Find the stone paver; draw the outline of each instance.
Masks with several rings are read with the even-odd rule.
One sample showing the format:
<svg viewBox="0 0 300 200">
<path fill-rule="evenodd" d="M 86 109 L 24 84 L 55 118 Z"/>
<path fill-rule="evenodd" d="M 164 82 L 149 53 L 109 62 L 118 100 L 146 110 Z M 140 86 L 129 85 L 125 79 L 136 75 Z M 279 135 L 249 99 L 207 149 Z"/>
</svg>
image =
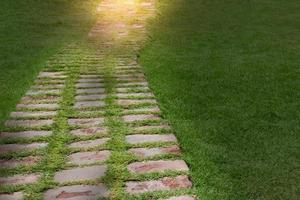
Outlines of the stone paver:
<svg viewBox="0 0 300 200">
<path fill-rule="evenodd" d="M 28 184 L 37 182 L 40 177 L 40 175 L 38 174 L 30 174 L 26 175 L 17 175 L 9 177 L 0 177 L 0 185 L 13 185 L 24 184 Z"/>
<path fill-rule="evenodd" d="M 77 88 L 99 88 L 104 87 L 104 85 L 100 83 L 78 83 L 74 86 Z"/>
<path fill-rule="evenodd" d="M 158 116 L 151 114 L 135 114 L 131 115 L 125 115 L 121 118 L 126 122 L 133 122 L 147 120 L 158 120 L 162 119 Z"/>
<path fill-rule="evenodd" d="M 11 112 L 10 117 L 13 118 L 22 118 L 39 117 L 53 117 L 58 114 L 56 113 L 58 112 L 52 111 L 33 111 L 31 112 Z"/>
<path fill-rule="evenodd" d="M 116 96 L 117 98 L 121 99 L 136 98 L 152 98 L 155 96 L 151 93 L 117 93 Z"/>
<path fill-rule="evenodd" d="M 101 184 L 93 185 L 80 185 L 66 186 L 48 190 L 44 194 L 44 200 L 54 200 L 58 199 L 75 200 L 97 200 L 100 198 L 107 197 L 109 193 L 108 189 L 107 188 L 104 184 L 100 183 Z"/>
<path fill-rule="evenodd" d="M 107 132 L 106 128 L 100 127 L 89 127 L 91 128 L 76 129 L 69 132 L 72 134 L 78 136 L 90 136 L 102 134 L 106 134 Z"/>
<path fill-rule="evenodd" d="M 143 173 L 158 172 L 162 172 L 166 170 L 186 171 L 188 171 L 188 167 L 184 161 L 180 160 L 159 160 L 157 161 L 152 161 L 138 162 L 132 163 L 128 165 L 128 169 L 130 172 L 137 173 Z"/>
<path fill-rule="evenodd" d="M 104 100 L 102 99 L 106 98 L 107 95 L 105 94 L 96 94 L 92 95 L 81 95 L 75 96 L 75 100 L 79 101 L 83 101 L 96 100 Z"/>
<path fill-rule="evenodd" d="M 55 110 L 59 108 L 59 105 L 57 104 L 18 104 L 17 107 L 19 109 L 40 109 L 51 110 Z"/>
<path fill-rule="evenodd" d="M 153 142 L 177 142 L 177 141 L 176 137 L 172 134 L 159 135 L 157 134 L 137 134 L 135 135 L 130 135 L 126 136 L 126 141 L 130 144 L 139 144 Z"/>
<path fill-rule="evenodd" d="M 48 94 L 57 95 L 61 93 L 61 90 L 57 89 L 49 89 L 47 90 L 28 90 L 30 91 L 26 92 L 26 95 L 30 96 L 41 95 L 46 95 Z"/>
<path fill-rule="evenodd" d="M 70 164 L 81 165 L 88 164 L 92 164 L 98 162 L 102 162 L 106 160 L 107 160 L 110 155 L 110 151 L 105 150 L 103 151 L 83 152 L 80 152 L 72 154 L 68 156 L 69 162 Z"/>
<path fill-rule="evenodd" d="M 22 165 L 32 165 L 36 163 L 40 160 L 40 157 L 34 156 L 27 156 L 29 157 L 24 157 L 17 159 L 0 159 L 0 168 L 12 168 Z"/>
<path fill-rule="evenodd" d="M 40 72 L 38 76 L 38 78 L 66 78 L 66 77 L 63 73 L 59 72 Z"/>
<path fill-rule="evenodd" d="M 192 196 L 188 195 L 181 195 L 183 196 L 179 196 L 171 197 L 165 200 L 196 200 L 196 198 Z"/>
<path fill-rule="evenodd" d="M 147 125 L 145 126 L 141 126 L 132 128 L 132 132 L 135 133 L 145 133 L 157 130 L 165 129 L 169 130 L 172 128 L 168 125 Z"/>
<path fill-rule="evenodd" d="M 21 137 L 30 138 L 38 136 L 50 136 L 52 133 L 52 131 L 21 131 L 19 132 L 4 132 L 0 133 L 0 138 L 17 137 Z"/>
<path fill-rule="evenodd" d="M 92 88 L 88 89 L 78 89 L 76 90 L 76 94 L 98 94 L 105 93 L 105 89 L 103 88 Z"/>
<path fill-rule="evenodd" d="M 138 86 L 148 86 L 148 83 L 146 82 L 142 82 L 134 83 L 128 82 L 130 83 L 118 83 L 116 87 L 123 87 Z"/>
<path fill-rule="evenodd" d="M 35 103 L 34 105 L 38 104 L 53 103 L 51 104 L 56 103 L 61 100 L 61 98 L 57 96 L 47 96 L 39 97 L 25 96 L 21 98 L 20 102 L 21 103 L 17 105 L 17 109 L 18 108 L 26 107 L 25 108 L 27 107 L 23 105 L 26 105 Z M 58 104 L 57 103 L 55 107 L 58 108 Z"/>
<path fill-rule="evenodd" d="M 117 103 L 122 106 L 127 106 L 141 104 L 155 104 L 157 103 L 155 99 L 141 99 L 137 100 L 136 98 L 136 100 L 132 99 L 122 99 L 117 100 Z"/>
<path fill-rule="evenodd" d="M 130 193 L 131 194 L 145 193 L 146 192 L 171 190 L 172 189 L 178 189 L 189 188 L 193 185 L 192 184 L 188 177 L 184 175 L 180 176 L 174 177 L 166 177 L 158 180 L 142 181 L 131 181 L 126 183 L 126 192 Z"/>
<path fill-rule="evenodd" d="M 103 145 L 110 139 L 108 138 L 102 138 L 100 139 L 90 140 L 75 142 L 70 144 L 69 147 L 74 148 L 81 148 L 85 149 L 88 148 L 92 148 Z"/>
<path fill-rule="evenodd" d="M 8 120 L 5 122 L 5 126 L 10 127 L 39 127 L 48 125 L 52 125 L 53 121 L 54 120 L 48 119 L 46 120 Z"/>
<path fill-rule="evenodd" d="M 100 166 L 91 166 L 79 168 L 74 168 L 61 171 L 55 173 L 54 178 L 55 181 L 61 183 L 71 182 L 75 181 L 94 180 L 101 177 L 105 175 L 106 170 L 106 166 L 98 165 Z"/>
<path fill-rule="evenodd" d="M 80 79 L 76 81 L 79 83 L 98 83 L 103 81 L 103 79 L 99 78 L 91 78 L 93 79 L 89 78 L 84 78 L 86 79 Z"/>
<path fill-rule="evenodd" d="M 46 147 L 48 143 L 32 143 L 28 144 L 6 144 L 0 145 L 0 154 L 8 153 L 11 152 L 15 152 L 25 150 L 32 150 L 34 149 Z"/>
<path fill-rule="evenodd" d="M 105 102 L 101 101 L 83 101 L 79 102 L 76 102 L 74 106 L 74 107 L 79 109 L 82 108 L 86 108 L 97 107 L 101 107 L 105 106 Z"/>
<path fill-rule="evenodd" d="M 172 145 L 170 146 L 165 147 L 147 148 L 135 148 L 129 149 L 129 152 L 135 155 L 136 156 L 143 158 L 151 157 L 153 156 L 165 154 L 180 154 L 180 148 L 176 145 Z"/>
<path fill-rule="evenodd" d="M 23 193 L 21 192 L 16 192 L 12 194 L 0 194 L 0 200 L 23 200 Z"/>
<path fill-rule="evenodd" d="M 69 125 L 86 126 L 92 126 L 101 125 L 104 121 L 104 119 L 102 118 L 80 118 L 76 119 L 69 119 L 68 121 Z"/>
</svg>

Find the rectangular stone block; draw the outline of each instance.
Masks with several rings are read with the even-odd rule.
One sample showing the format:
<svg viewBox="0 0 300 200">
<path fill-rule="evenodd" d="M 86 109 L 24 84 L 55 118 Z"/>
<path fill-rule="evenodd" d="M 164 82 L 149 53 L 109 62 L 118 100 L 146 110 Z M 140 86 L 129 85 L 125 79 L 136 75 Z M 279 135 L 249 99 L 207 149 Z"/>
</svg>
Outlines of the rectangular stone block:
<svg viewBox="0 0 300 200">
<path fill-rule="evenodd" d="M 75 96 L 75 100 L 80 101 L 90 101 L 97 100 L 101 100 L 105 99 L 107 95 L 105 94 L 95 94 L 93 95 L 79 95 Z"/>
<path fill-rule="evenodd" d="M 23 200 L 23 193 L 21 192 L 16 192 L 12 194 L 0 194 L 0 200 Z"/>
<path fill-rule="evenodd" d="M 130 82 L 128 83 L 118 83 L 116 86 L 117 88 L 122 87 L 131 87 L 134 86 L 132 87 L 141 86 L 148 86 L 148 83 L 146 82 L 133 82 L 135 83 Z"/>
<path fill-rule="evenodd" d="M 76 102 L 74 106 L 74 108 L 80 109 L 89 108 L 97 107 L 101 107 L 105 106 L 105 102 L 103 101 L 79 101 L 81 102 Z"/>
<path fill-rule="evenodd" d="M 162 119 L 158 116 L 153 114 L 134 114 L 130 115 L 125 115 L 121 118 L 126 122 L 134 122 L 148 120 L 158 120 Z"/>
<path fill-rule="evenodd" d="M 78 83 L 74 86 L 77 88 L 102 88 L 105 86 L 101 83 Z"/>
<path fill-rule="evenodd" d="M 60 78 L 64 78 L 68 77 L 61 72 L 40 72 L 38 76 L 38 78 L 57 78 L 62 79 Z"/>
<path fill-rule="evenodd" d="M 10 117 L 13 118 L 23 118 L 40 117 L 53 117 L 58 114 L 56 113 L 58 112 L 52 111 L 35 111 L 29 112 L 31 111 L 26 112 L 22 112 L 21 111 L 17 112 L 11 112 Z"/>
<path fill-rule="evenodd" d="M 139 104 L 155 104 L 157 103 L 155 99 L 124 99 L 120 100 L 120 99 L 116 101 L 117 103 L 118 104 L 122 106 L 138 105 Z"/>
<path fill-rule="evenodd" d="M 89 78 L 83 78 L 76 81 L 79 83 L 96 83 L 103 82 L 103 79 L 99 78 L 91 78 L 93 79 Z"/>
<path fill-rule="evenodd" d="M 104 118 L 78 118 L 76 119 L 69 119 L 68 121 L 69 125 L 84 126 L 95 126 L 100 125 L 104 123 Z"/>
<path fill-rule="evenodd" d="M 145 99 L 149 98 L 153 98 L 155 96 L 151 93 L 116 93 L 115 96 L 120 99 L 136 98 L 145 98 Z"/>
<path fill-rule="evenodd" d="M 38 136 L 50 136 L 52 133 L 52 131 L 21 131 L 19 132 L 4 132 L 0 133 L 0 138 L 18 137 L 21 137 L 30 138 Z"/>
<path fill-rule="evenodd" d="M 180 148 L 176 145 L 172 145 L 170 146 L 165 147 L 147 148 L 135 148 L 129 149 L 129 152 L 133 154 L 138 157 L 142 158 L 146 158 L 159 155 L 168 154 L 180 154 Z"/>
<path fill-rule="evenodd" d="M 89 128 L 77 129 L 70 131 L 71 134 L 77 136 L 90 136 L 102 134 L 106 134 L 107 133 L 107 129 L 102 127 L 91 127 Z"/>
<path fill-rule="evenodd" d="M 55 110 L 59 108 L 59 105 L 55 103 L 51 104 L 19 104 L 17 105 L 17 109 L 36 109 L 51 110 Z"/>
<path fill-rule="evenodd" d="M 4 144 L 0 145 L 0 154 L 3 154 L 12 152 L 16 152 L 26 150 L 32 150 L 34 149 L 46 147 L 48 143 L 32 143 L 28 144 Z"/>
<path fill-rule="evenodd" d="M 94 148 L 105 144 L 109 139 L 110 138 L 102 138 L 100 139 L 88 140 L 76 142 L 70 144 L 69 147 L 74 148 L 82 148 L 80 149 Z"/>
<path fill-rule="evenodd" d="M 12 168 L 17 167 L 21 165 L 29 166 L 34 164 L 38 162 L 40 159 L 40 157 L 34 156 L 30 156 L 26 157 L 23 157 L 15 159 L 0 159 L 0 168 Z"/>
<path fill-rule="evenodd" d="M 0 185 L 13 185 L 24 184 L 28 184 L 37 182 L 40 177 L 40 175 L 38 174 L 29 174 L 25 175 L 17 175 L 9 177 L 0 177 Z"/>
<path fill-rule="evenodd" d="M 10 127 L 29 127 L 29 128 L 45 126 L 54 124 L 52 119 L 48 119 L 46 120 L 8 120 L 5 122 L 5 126 Z"/>
<path fill-rule="evenodd" d="M 85 165 L 92 164 L 98 162 L 103 162 L 107 160 L 110 155 L 110 151 L 105 150 L 103 151 L 82 152 L 79 152 L 72 154 L 68 156 L 69 161 L 68 163 L 76 165 Z"/>
<path fill-rule="evenodd" d="M 146 134 L 148 135 L 142 134 L 139 134 L 135 135 L 130 135 L 126 136 L 126 142 L 130 144 L 139 144 L 151 142 L 177 142 L 177 141 L 176 137 L 172 134 L 159 135 L 157 134 Z"/>
<path fill-rule="evenodd" d="M 30 90 L 26 92 L 26 95 L 30 96 L 43 95 L 57 95 L 61 93 L 61 90 L 57 89 L 50 89 L 52 90 L 48 89 L 50 90 Z"/>
<path fill-rule="evenodd" d="M 78 89 L 76 90 L 76 94 L 98 94 L 105 93 L 105 89 L 103 88 L 93 88 L 89 89 Z"/>
</svg>

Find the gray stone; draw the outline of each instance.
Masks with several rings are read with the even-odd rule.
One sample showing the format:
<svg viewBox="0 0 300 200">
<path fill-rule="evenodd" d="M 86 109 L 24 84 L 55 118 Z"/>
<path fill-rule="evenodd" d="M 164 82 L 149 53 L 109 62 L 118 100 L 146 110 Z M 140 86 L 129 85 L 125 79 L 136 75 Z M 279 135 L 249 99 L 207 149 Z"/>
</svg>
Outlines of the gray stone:
<svg viewBox="0 0 300 200">
<path fill-rule="evenodd" d="M 76 90 L 76 94 L 98 94 L 105 93 L 105 89 L 103 88 L 93 88 L 89 89 L 78 89 Z"/>
<path fill-rule="evenodd" d="M 77 168 L 69 169 L 61 171 L 55 173 L 54 177 L 54 181 L 61 183 L 73 182 L 74 181 L 79 181 L 94 180 L 101 177 L 105 175 L 106 170 L 106 166 L 87 166 L 89 167 Z"/>
<path fill-rule="evenodd" d="M 100 83 L 78 83 L 74 86 L 77 88 L 99 88 L 104 87 L 104 85 Z"/>
<path fill-rule="evenodd" d="M 41 158 L 36 156 L 30 156 L 26 157 L 22 157 L 17 159 L 0 159 L 0 168 L 12 168 L 17 167 L 21 165 L 25 165 L 27 166 L 32 165 L 38 162 Z"/>
<path fill-rule="evenodd" d="M 152 98 L 155 96 L 151 93 L 119 93 L 115 94 L 116 97 L 121 99 L 124 98 L 122 99 L 131 98 Z"/>
<path fill-rule="evenodd" d="M 98 94 L 94 95 L 81 95 L 75 96 L 75 100 L 80 101 L 96 100 L 100 100 L 105 99 L 107 95 L 105 94 Z"/>
<path fill-rule="evenodd" d="M 40 177 L 40 175 L 38 174 L 30 174 L 26 175 L 17 175 L 9 177 L 0 177 L 0 185 L 13 185 L 24 184 L 28 184 L 37 182 Z"/>
<path fill-rule="evenodd" d="M 170 177 L 165 177 L 158 180 L 142 181 L 131 181 L 126 183 L 126 192 L 132 194 L 136 194 L 148 192 L 159 191 L 173 190 L 180 189 L 189 188 L 193 185 L 189 179 L 186 175 L 182 175 L 184 176 Z"/>
<path fill-rule="evenodd" d="M 99 107 L 101 107 L 105 106 L 105 102 L 101 101 L 79 101 L 81 102 L 76 102 L 74 106 L 74 107 L 78 109 L 83 108 Z"/>
<path fill-rule="evenodd" d="M 157 103 L 155 99 L 135 99 L 137 100 L 129 99 L 124 99 L 120 100 L 117 100 L 117 103 L 122 106 L 138 105 L 139 104 L 155 104 Z"/>
<path fill-rule="evenodd" d="M 142 82 L 146 81 L 144 77 L 136 77 L 132 76 L 130 77 L 117 77 L 116 80 L 119 81 L 125 81 L 138 82 L 142 81 Z"/>
<path fill-rule="evenodd" d="M 10 127 L 31 127 L 29 128 L 35 127 L 39 127 L 48 125 L 52 125 L 53 124 L 53 120 L 49 119 L 45 120 L 8 120 L 5 122 L 5 126 Z"/>
<path fill-rule="evenodd" d="M 148 134 L 146 135 L 142 134 L 139 134 L 135 135 L 130 135 L 126 136 L 126 141 L 130 144 L 139 144 L 151 142 L 177 142 L 177 141 L 176 137 L 172 134 L 167 134 L 163 135 L 153 134 L 152 135 Z"/>
<path fill-rule="evenodd" d="M 132 82 L 134 83 L 130 82 L 128 83 L 119 83 L 115 86 L 118 88 L 123 87 L 130 87 L 135 86 L 133 87 L 138 86 L 148 86 L 148 83 L 146 82 Z"/>
<path fill-rule="evenodd" d="M 135 162 L 128 165 L 128 169 L 130 172 L 137 173 L 145 173 L 158 172 L 162 172 L 168 170 L 184 171 L 188 171 L 189 169 L 185 162 L 182 160 L 156 160 L 158 161 L 153 161 Z"/>
<path fill-rule="evenodd" d="M 147 107 L 139 108 L 129 109 L 125 109 L 123 112 L 123 114 L 135 112 L 138 113 L 159 113 L 160 111 L 160 109 L 156 106 L 152 107 Z"/>
<path fill-rule="evenodd" d="M 168 125 L 147 125 L 145 126 L 133 127 L 132 129 L 132 133 L 144 133 L 155 132 L 157 130 L 161 130 L 161 129 L 165 130 L 169 130 L 172 128 Z"/>
<path fill-rule="evenodd" d="M 30 91 L 26 92 L 26 95 L 30 96 L 41 95 L 49 95 L 47 94 L 52 95 L 57 95 L 61 93 L 61 90 L 57 89 L 50 89 L 52 90 L 48 89 L 50 90 L 28 90 Z"/>
<path fill-rule="evenodd" d="M 30 96 L 25 96 L 21 98 L 20 105 L 35 104 L 39 104 L 52 103 L 56 103 L 60 101 L 61 99 L 61 97 L 55 96 L 34 96 L 36 97 Z"/>
<path fill-rule="evenodd" d="M 15 118 L 22 118 L 39 117 L 52 117 L 58 114 L 56 113 L 58 112 L 52 111 L 35 111 L 29 112 L 29 111 L 27 112 L 11 112 L 10 117 Z"/>
<path fill-rule="evenodd" d="M 170 146 L 165 147 L 147 148 L 135 148 L 129 149 L 129 152 L 141 158 L 146 158 L 159 155 L 168 154 L 180 154 L 180 148 L 176 145 L 172 145 Z"/>
<path fill-rule="evenodd" d="M 55 103 L 51 104 L 18 104 L 17 107 L 19 109 L 40 109 L 51 110 L 55 110 L 59 108 L 59 105 Z"/>
<path fill-rule="evenodd" d="M 52 131 L 21 131 L 19 132 L 4 132 L 0 133 L 0 138 L 17 137 L 21 137 L 30 138 L 38 136 L 50 136 L 52 133 Z"/>
<path fill-rule="evenodd" d="M 103 77 L 100 75 L 92 74 L 89 74 L 85 75 L 81 75 L 78 77 L 83 78 L 99 78 Z"/>
<path fill-rule="evenodd" d="M 25 150 L 34 150 L 34 149 L 46 147 L 48 143 L 32 143 L 28 144 L 4 144 L 0 145 L 0 154 L 2 154 L 7 153 L 20 151 Z"/>
<path fill-rule="evenodd" d="M 138 87 L 124 88 L 126 87 L 122 88 L 116 88 L 116 92 L 123 93 L 129 93 L 133 91 L 138 91 L 136 90 L 141 91 L 146 91 L 151 90 L 146 86 L 144 87 Z"/>
<path fill-rule="evenodd" d="M 34 90 L 40 89 L 44 90 L 51 89 L 61 89 L 65 87 L 65 85 L 63 84 L 57 83 L 53 83 L 55 84 L 46 84 L 40 85 L 42 84 L 32 86 L 31 89 Z"/>
<path fill-rule="evenodd" d="M 158 116 L 151 114 L 134 114 L 130 115 L 125 115 L 121 118 L 126 122 L 133 122 L 147 120 L 158 120 L 162 119 Z"/>
<path fill-rule="evenodd" d="M 74 148 L 83 148 L 81 149 L 93 148 L 103 145 L 110 139 L 108 138 L 99 138 L 101 139 L 89 140 L 82 141 L 71 143 L 69 146 L 69 147 Z"/>
<path fill-rule="evenodd" d="M 68 156 L 70 165 L 71 164 L 79 165 L 92 164 L 98 162 L 102 162 L 106 160 L 107 160 L 110 155 L 110 151 L 105 150 L 103 151 L 83 152 L 79 152 L 72 154 Z"/>
<path fill-rule="evenodd" d="M 67 200 L 98 200 L 99 198 L 108 197 L 109 193 L 108 189 L 107 188 L 104 184 L 100 183 L 96 185 L 76 185 L 60 187 L 59 188 L 51 189 L 45 192 L 44 196 L 44 200 L 69 199 Z"/>
<path fill-rule="evenodd" d="M 0 194 L 0 200 L 23 200 L 23 193 L 21 192 L 16 192 L 12 194 Z"/>
<path fill-rule="evenodd" d="M 38 78 L 60 78 L 58 79 L 62 78 L 66 78 L 67 76 L 66 77 L 63 73 L 59 72 L 40 72 L 40 75 L 39 73 Z"/>
<path fill-rule="evenodd" d="M 99 78 L 95 78 L 91 79 L 90 78 L 86 78 L 84 79 L 80 79 L 76 82 L 81 83 L 96 83 L 103 82 L 103 79 Z"/>
<path fill-rule="evenodd" d="M 91 128 L 76 129 L 69 132 L 72 134 L 78 136 L 90 136 L 102 134 L 106 134 L 107 132 L 106 128 L 100 127 L 89 127 Z"/>
<path fill-rule="evenodd" d="M 69 125 L 86 126 L 93 126 L 100 125 L 104 123 L 104 118 L 78 118 L 76 119 L 69 119 L 68 121 Z"/>
</svg>

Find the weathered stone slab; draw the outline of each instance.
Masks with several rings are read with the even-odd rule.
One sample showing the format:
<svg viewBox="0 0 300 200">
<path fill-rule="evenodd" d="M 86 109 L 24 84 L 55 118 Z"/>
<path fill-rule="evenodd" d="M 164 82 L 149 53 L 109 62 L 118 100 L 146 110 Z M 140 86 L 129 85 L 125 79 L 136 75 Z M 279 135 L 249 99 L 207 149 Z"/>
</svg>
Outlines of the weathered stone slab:
<svg viewBox="0 0 300 200">
<path fill-rule="evenodd" d="M 40 175 L 38 174 L 30 174 L 26 175 L 17 175 L 9 177 L 0 177 L 0 185 L 13 185 L 24 184 L 28 184 L 37 182 L 40 177 Z"/>
<path fill-rule="evenodd" d="M 85 75 L 81 75 L 78 77 L 83 78 L 99 78 L 103 77 L 100 75 L 92 74 L 89 74 Z"/>
<path fill-rule="evenodd" d="M 52 133 L 52 131 L 21 131 L 19 132 L 4 132 L 0 133 L 0 138 L 17 137 L 21 137 L 30 138 L 38 136 L 50 136 Z"/>
<path fill-rule="evenodd" d="M 117 103 L 122 106 L 138 105 L 139 104 L 155 104 L 157 103 L 155 99 L 135 99 L 137 100 L 129 99 L 124 99 L 120 100 L 117 100 Z"/>
<path fill-rule="evenodd" d="M 76 90 L 76 94 L 98 94 L 105 93 L 105 89 L 103 88 L 93 88 L 89 89 L 78 89 Z"/>
<path fill-rule="evenodd" d="M 89 127 L 91 128 L 76 129 L 69 132 L 72 134 L 78 136 L 91 136 L 101 134 L 105 134 L 107 133 L 107 129 L 102 127 Z"/>
<path fill-rule="evenodd" d="M 104 122 L 104 118 L 78 118 L 76 119 L 69 119 L 68 121 L 69 125 L 86 126 L 96 126 L 102 124 Z"/>
<path fill-rule="evenodd" d="M 80 148 L 85 149 L 90 148 L 94 148 L 98 146 L 104 145 L 109 139 L 110 138 L 102 138 L 100 139 L 90 140 L 75 142 L 70 144 L 69 147 L 74 148 Z"/>
<path fill-rule="evenodd" d="M 32 143 L 28 144 L 6 144 L 0 145 L 0 154 L 8 153 L 11 152 L 15 152 L 25 150 L 32 150 L 34 149 L 46 147 L 48 143 Z"/>
<path fill-rule="evenodd" d="M 20 105 L 31 104 L 38 104 L 51 103 L 55 103 L 61 100 L 61 98 L 57 96 L 34 96 L 36 97 L 30 96 L 26 96 L 22 97 L 20 101 Z"/>
<path fill-rule="evenodd" d="M 23 200 L 23 193 L 21 192 L 16 192 L 12 194 L 0 194 L 0 200 Z"/>
<path fill-rule="evenodd" d="M 96 83 L 103 82 L 103 79 L 99 78 L 91 78 L 93 79 L 89 78 L 84 78 L 86 79 L 80 79 L 76 81 L 79 83 Z"/>
<path fill-rule="evenodd" d="M 105 98 L 106 98 L 107 95 L 105 94 L 95 94 L 93 95 L 81 95 L 75 96 L 75 100 L 80 101 L 96 100 L 101 100 Z"/>
<path fill-rule="evenodd" d="M 152 98 L 155 96 L 151 93 L 116 93 L 115 95 L 116 97 L 121 99 L 124 98 L 124 99 L 129 98 Z"/>
<path fill-rule="evenodd" d="M 170 129 L 172 128 L 168 125 L 164 124 L 162 125 L 149 125 L 143 126 L 133 127 L 132 129 L 132 133 L 145 133 L 158 130 L 163 129 L 171 130 Z"/>
<path fill-rule="evenodd" d="M 17 167 L 21 165 L 26 165 L 26 166 L 35 164 L 37 162 L 40 160 L 40 157 L 34 156 L 29 156 L 27 157 L 23 157 L 16 159 L 0 159 L 0 168 L 12 168 Z"/>
<path fill-rule="evenodd" d="M 97 185 L 77 185 L 61 187 L 53 189 L 48 190 L 44 195 L 44 200 L 58 200 L 62 199 L 73 200 L 97 200 L 101 198 L 108 197 L 109 193 L 108 189 L 107 188 L 104 184 L 101 183 Z"/>
<path fill-rule="evenodd" d="M 61 183 L 63 183 L 77 181 L 94 180 L 101 177 L 105 175 L 106 170 L 106 166 L 87 166 L 89 167 L 77 168 L 69 169 L 61 171 L 55 173 L 54 177 L 54 181 Z"/>
<path fill-rule="evenodd" d="M 5 126 L 10 127 L 31 127 L 29 128 L 35 127 L 39 127 L 48 125 L 52 125 L 53 124 L 53 120 L 49 119 L 45 120 L 8 120 L 5 122 Z"/>
<path fill-rule="evenodd" d="M 126 122 L 133 122 L 147 120 L 158 120 L 162 119 L 158 116 L 151 114 L 135 114 L 131 115 L 125 115 L 121 118 Z"/>
<path fill-rule="evenodd" d="M 169 154 L 169 153 L 174 154 L 180 154 L 180 148 L 176 145 L 173 145 L 165 147 L 147 148 L 135 148 L 129 149 L 129 152 L 141 158 L 145 158 L 154 156 L 158 155 Z"/>
<path fill-rule="evenodd" d="M 117 78 L 144 78 L 144 74 L 140 73 L 135 73 L 137 74 L 119 74 L 118 73 Z"/>
<path fill-rule="evenodd" d="M 106 160 L 107 160 L 110 155 L 110 151 L 105 150 L 103 151 L 83 152 L 80 152 L 72 154 L 69 157 L 68 155 L 69 161 L 70 162 L 68 163 L 77 165 L 92 164 L 98 162 L 102 162 Z"/>
<path fill-rule="evenodd" d="M 64 84 L 65 82 L 65 80 L 63 79 L 48 79 L 38 78 L 40 79 L 36 79 L 35 82 L 37 84 Z"/>
<path fill-rule="evenodd" d="M 148 134 L 146 135 L 142 134 L 139 134 L 135 135 L 130 135 L 126 136 L 126 141 L 130 144 L 140 144 L 150 142 L 175 142 L 177 141 L 176 137 L 172 134 L 167 134 L 163 135 L 153 134 L 152 135 Z"/>
<path fill-rule="evenodd" d="M 117 77 L 116 80 L 119 81 L 125 81 L 138 82 L 142 81 L 142 82 L 146 81 L 144 77 L 137 77 L 131 76 L 133 77 Z"/>
<path fill-rule="evenodd" d="M 133 87 L 129 88 L 125 88 L 127 87 L 121 88 L 116 88 L 116 92 L 123 93 L 128 93 L 134 91 L 132 90 L 139 91 L 146 91 L 151 90 L 146 86 L 144 87 L 135 87 L 131 88 Z"/>
<path fill-rule="evenodd" d="M 168 170 L 184 171 L 188 171 L 189 169 L 185 162 L 182 160 L 158 160 L 156 161 L 152 161 L 136 162 L 129 164 L 128 167 L 127 167 L 130 172 L 137 173 L 145 173 L 158 172 L 162 172 Z"/>
<path fill-rule="evenodd" d="M 97 107 L 101 107 L 105 106 L 105 102 L 103 101 L 79 101 L 81 102 L 76 102 L 74 106 L 74 107 L 78 109 L 85 108 Z"/>
<path fill-rule="evenodd" d="M 77 88 L 99 88 L 104 87 L 104 85 L 100 83 L 78 83 L 74 86 Z"/>
<path fill-rule="evenodd" d="M 40 72 L 38 76 L 38 78 L 65 78 L 68 76 L 66 76 L 61 72 Z"/>
<path fill-rule="evenodd" d="M 11 112 L 10 117 L 13 118 L 22 118 L 39 117 L 52 117 L 58 114 L 56 113 L 58 112 L 52 111 L 35 111 L 29 112 L 29 111 L 27 112 Z"/>
<path fill-rule="evenodd" d="M 179 196 L 171 197 L 165 200 L 196 200 L 196 198 L 192 196 L 188 195 L 181 195 L 183 196 Z"/>
<path fill-rule="evenodd" d="M 57 95 L 61 93 L 61 90 L 57 89 L 50 89 L 52 90 L 48 89 L 50 90 L 30 90 L 26 92 L 26 95 L 30 96 L 41 95 L 49 95 L 47 94 L 52 95 Z"/>
<path fill-rule="evenodd" d="M 116 87 L 118 88 L 125 87 L 137 87 L 142 86 L 140 87 L 144 86 L 148 86 L 148 83 L 146 82 L 130 82 L 126 83 L 117 83 Z"/>
<path fill-rule="evenodd" d="M 171 177 L 165 177 L 161 179 L 157 180 L 143 181 L 131 181 L 126 183 L 126 192 L 132 194 L 136 194 L 148 192 L 159 191 L 173 190 L 187 188 L 191 188 L 192 184 L 188 177 L 184 175 L 183 176 Z"/>
<path fill-rule="evenodd" d="M 55 89 L 61 89 L 65 87 L 65 85 L 63 84 L 57 83 L 53 83 L 55 84 L 46 84 L 40 85 L 42 84 L 37 85 L 34 85 L 30 88 L 33 90 L 42 89 L 40 90 Z"/>
<path fill-rule="evenodd" d="M 141 108 L 127 109 L 122 112 L 125 114 L 129 112 L 135 112 L 139 113 L 139 112 L 154 113 L 159 113 L 160 111 L 160 109 L 156 106 L 152 107 L 145 107 Z"/>
<path fill-rule="evenodd" d="M 51 110 L 55 110 L 59 108 L 59 105 L 55 103 L 51 104 L 18 104 L 17 107 L 19 109 L 40 109 Z"/>
</svg>

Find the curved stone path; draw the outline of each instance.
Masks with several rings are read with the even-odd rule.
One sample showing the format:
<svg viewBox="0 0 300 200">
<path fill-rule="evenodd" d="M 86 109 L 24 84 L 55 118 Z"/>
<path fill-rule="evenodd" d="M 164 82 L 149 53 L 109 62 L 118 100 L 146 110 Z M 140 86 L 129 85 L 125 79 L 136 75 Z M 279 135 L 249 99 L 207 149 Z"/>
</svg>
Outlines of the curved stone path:
<svg viewBox="0 0 300 200">
<path fill-rule="evenodd" d="M 155 0 L 143 0 L 139 1 L 125 0 L 102 0 L 98 8 L 100 15 L 99 20 L 91 30 L 86 41 L 68 45 L 47 62 L 46 67 L 39 74 L 34 84 L 22 99 L 5 124 L 6 128 L 0 134 L 1 141 L 0 148 L 0 200 L 41 199 L 49 200 L 62 199 L 75 200 L 122 199 L 195 200 L 187 164 L 181 158 L 180 148 L 169 124 L 162 116 L 156 100 L 140 67 L 137 63 L 136 55 L 144 40 L 146 31 L 145 24 L 147 19 L 152 17 L 155 13 Z"/>
</svg>

